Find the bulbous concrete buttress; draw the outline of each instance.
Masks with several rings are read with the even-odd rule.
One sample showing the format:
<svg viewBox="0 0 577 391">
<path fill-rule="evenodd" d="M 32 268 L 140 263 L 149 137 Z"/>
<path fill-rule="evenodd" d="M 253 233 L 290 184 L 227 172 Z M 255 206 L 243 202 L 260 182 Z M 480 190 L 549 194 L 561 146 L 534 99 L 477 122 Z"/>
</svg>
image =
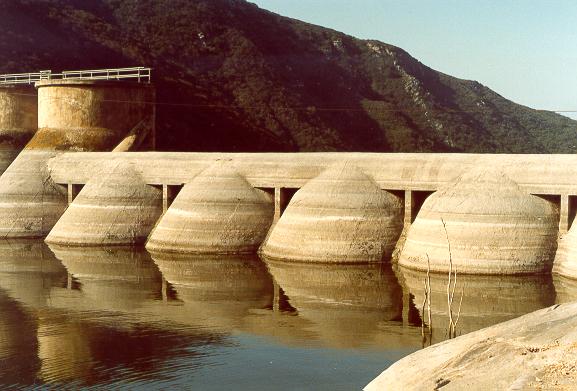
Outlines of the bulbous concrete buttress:
<svg viewBox="0 0 577 391">
<path fill-rule="evenodd" d="M 567 234 L 559 240 L 558 247 L 555 257 L 552 272 L 562 276 L 577 279 L 577 225 L 573 224 Z"/>
<path fill-rule="evenodd" d="M 72 246 L 125 245 L 144 243 L 162 213 L 162 190 L 146 184 L 131 164 L 120 160 L 110 162 L 103 172 L 88 182 L 55 225 L 45 240 L 49 243 Z"/>
<path fill-rule="evenodd" d="M 158 252 L 193 253 L 246 253 L 255 252 L 264 239 L 272 223 L 274 208 L 270 195 L 261 190 L 253 188 L 243 177 L 233 170 L 217 163 L 200 174 L 184 186 L 151 235 L 146 245 L 147 250 Z"/>
<path fill-rule="evenodd" d="M 35 133 L 38 127 L 38 113 L 37 94 L 34 88 L 27 86 L 0 86 L 0 175 L 4 172 Z"/>
<path fill-rule="evenodd" d="M 558 231 L 558 211 L 552 203 L 535 196 L 524 193 L 513 181 L 503 174 L 479 169 L 466 173 L 449 186 L 431 195 L 424 203 L 415 221 L 409 229 L 406 241 L 399 258 L 399 263 L 406 267 L 421 270 L 427 270 L 427 257 L 429 258 L 431 271 L 444 272 L 449 271 L 449 259 L 451 254 L 453 265 L 459 273 L 484 274 L 526 274 L 550 271 L 556 247 Z"/>
<path fill-rule="evenodd" d="M 38 130 L 23 150 L 0 178 L 0 237 L 43 237 L 50 231 L 67 207 L 66 189 L 52 182 L 46 161 L 64 151 L 110 151 L 143 119 L 151 116 L 153 112 L 154 89 L 147 85 L 137 83 L 54 80 L 38 82 Z"/>
<path fill-rule="evenodd" d="M 374 181 L 354 166 L 349 164 L 338 164 L 327 169 L 296 192 L 284 213 L 274 227 L 260 251 L 268 258 L 312 262 L 345 263 L 378 262 L 390 256 L 403 227 L 403 201 L 398 197 L 381 189 Z"/>
</svg>

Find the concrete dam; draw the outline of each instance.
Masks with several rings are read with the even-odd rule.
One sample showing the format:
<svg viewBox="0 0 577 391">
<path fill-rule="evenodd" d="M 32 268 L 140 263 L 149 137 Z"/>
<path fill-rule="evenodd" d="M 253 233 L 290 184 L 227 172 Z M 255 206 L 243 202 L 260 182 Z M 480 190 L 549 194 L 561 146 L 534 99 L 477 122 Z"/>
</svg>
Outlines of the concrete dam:
<svg viewBox="0 0 577 391">
<path fill-rule="evenodd" d="M 53 248 L 144 244 L 152 254 L 174 254 L 232 255 L 259 252 L 268 261 L 317 264 L 369 264 L 393 260 L 408 270 L 447 272 L 450 260 L 459 273 L 511 275 L 553 272 L 577 279 L 577 229 L 571 226 L 577 210 L 577 155 L 514 155 L 371 153 L 197 153 L 155 152 L 154 94 L 149 68 L 130 68 L 121 75 L 120 70 L 79 71 L 37 78 L 33 87 L 0 82 L 0 131 L 2 135 L 0 190 L 0 238 L 44 238 Z"/>
</svg>

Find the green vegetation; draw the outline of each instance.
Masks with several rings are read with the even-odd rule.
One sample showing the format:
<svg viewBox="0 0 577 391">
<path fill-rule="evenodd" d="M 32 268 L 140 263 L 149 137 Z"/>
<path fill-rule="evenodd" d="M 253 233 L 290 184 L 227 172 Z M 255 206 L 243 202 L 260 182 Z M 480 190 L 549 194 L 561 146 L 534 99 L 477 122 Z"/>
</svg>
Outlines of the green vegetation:
<svg viewBox="0 0 577 391">
<path fill-rule="evenodd" d="M 0 72 L 23 72 L 44 69 L 58 70 L 145 65 L 154 67 L 154 80 L 157 87 L 157 127 L 159 148 L 165 150 L 210 151 L 427 151 L 537 153 L 574 153 L 577 149 L 577 122 L 553 113 L 533 110 L 510 102 L 479 83 L 453 78 L 428 68 L 400 49 L 380 42 L 359 40 L 335 31 L 279 16 L 241 0 L 13 0 L 0 3 Z"/>
</svg>

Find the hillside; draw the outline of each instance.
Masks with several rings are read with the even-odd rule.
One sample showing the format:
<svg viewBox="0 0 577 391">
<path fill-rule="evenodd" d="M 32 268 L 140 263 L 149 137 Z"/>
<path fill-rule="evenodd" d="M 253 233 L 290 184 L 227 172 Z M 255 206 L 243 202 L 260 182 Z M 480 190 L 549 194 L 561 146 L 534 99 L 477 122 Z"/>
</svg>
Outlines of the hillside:
<svg viewBox="0 0 577 391">
<path fill-rule="evenodd" d="M 157 87 L 157 127 L 159 148 L 164 150 L 217 151 L 437 151 L 543 153 L 571 153 L 577 151 L 577 122 L 551 112 L 536 111 L 509 101 L 477 82 L 458 79 L 430 69 L 399 48 L 376 41 L 360 40 L 335 31 L 280 16 L 240 0 L 11 0 L 0 2 L 0 73 L 144 65 L 154 67 L 154 80 Z"/>
</svg>

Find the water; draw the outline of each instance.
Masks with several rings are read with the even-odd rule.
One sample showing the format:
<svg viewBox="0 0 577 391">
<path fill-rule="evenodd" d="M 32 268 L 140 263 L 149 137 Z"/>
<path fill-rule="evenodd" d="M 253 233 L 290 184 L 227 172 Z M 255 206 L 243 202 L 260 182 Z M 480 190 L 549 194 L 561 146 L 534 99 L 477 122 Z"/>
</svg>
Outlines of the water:
<svg viewBox="0 0 577 391">
<path fill-rule="evenodd" d="M 389 266 L 319 266 L 266 262 L 254 257 L 183 257 L 152 255 L 135 248 L 81 249 L 48 248 L 40 241 L 0 242 L 0 385 L 4 388 L 69 388 L 84 387 L 98 389 L 123 388 L 163 389 L 176 388 L 211 390 L 233 389 L 244 390 L 343 390 L 360 389 L 392 363 L 425 345 L 447 338 L 446 276 L 433 276 L 431 281 L 433 337 L 424 341 L 421 335 L 422 273 L 393 269 Z M 463 303 L 457 333 L 469 332 L 553 304 L 577 299 L 577 283 L 555 277 L 489 277 L 459 276 L 456 296 L 463 292 Z"/>
</svg>

